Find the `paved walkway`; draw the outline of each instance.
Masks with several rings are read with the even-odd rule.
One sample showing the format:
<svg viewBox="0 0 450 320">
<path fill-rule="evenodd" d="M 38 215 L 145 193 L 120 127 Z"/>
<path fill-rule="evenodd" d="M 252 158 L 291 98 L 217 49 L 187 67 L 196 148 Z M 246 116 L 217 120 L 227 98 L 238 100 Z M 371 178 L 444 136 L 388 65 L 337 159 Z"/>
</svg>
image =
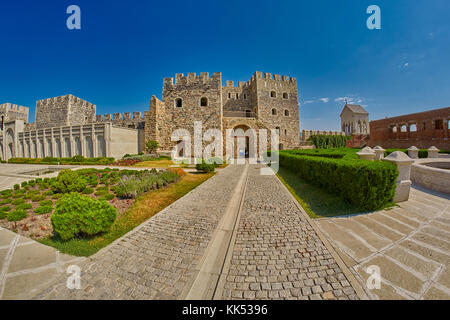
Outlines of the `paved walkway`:
<svg viewBox="0 0 450 320">
<path fill-rule="evenodd" d="M 49 286 L 36 295 L 35 299 L 208 299 L 236 298 L 253 299 L 257 298 L 282 299 L 358 299 L 350 283 L 356 283 L 356 279 L 349 273 L 345 274 L 334 258 L 339 256 L 329 250 L 319 237 L 309 220 L 301 211 L 293 198 L 275 176 L 259 176 L 259 165 L 233 165 L 224 169 L 215 176 L 134 230 L 79 265 L 82 271 L 80 290 L 70 290 L 66 288 L 67 275 L 61 275 Z"/>
<path fill-rule="evenodd" d="M 371 299 L 450 299 L 450 202 L 449 197 L 431 192 L 418 187 L 411 188 L 410 199 L 406 202 L 401 203 L 393 209 L 343 218 L 331 218 L 315 220 L 321 229 L 325 233 L 344 261 L 365 286 L 368 277 L 367 268 L 371 266 L 379 266 L 382 281 L 380 289 L 366 289 Z"/>
<path fill-rule="evenodd" d="M 68 266 L 79 262 L 83 259 L 59 253 L 56 249 L 43 245 L 35 241 L 21 236 L 0 227 L 0 299 L 28 299 L 47 286 L 60 274 L 64 272 Z"/>
</svg>

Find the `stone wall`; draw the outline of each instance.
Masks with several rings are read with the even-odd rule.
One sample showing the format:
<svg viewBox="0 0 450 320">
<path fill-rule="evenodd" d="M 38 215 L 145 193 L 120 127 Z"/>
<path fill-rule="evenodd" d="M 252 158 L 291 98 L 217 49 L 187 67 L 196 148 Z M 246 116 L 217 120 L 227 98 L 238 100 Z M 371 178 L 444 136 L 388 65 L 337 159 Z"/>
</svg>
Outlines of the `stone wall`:
<svg viewBox="0 0 450 320">
<path fill-rule="evenodd" d="M 19 106 L 15 104 L 7 103 L 3 103 L 5 104 L 0 104 L 0 120 L 3 115 L 3 120 L 4 122 L 17 120 L 22 120 L 26 123 L 28 122 L 29 108 L 23 106 Z"/>
<path fill-rule="evenodd" d="M 372 147 L 379 145 L 385 148 L 408 148 L 413 145 L 419 148 L 428 148 L 431 146 L 435 146 L 440 149 L 450 150 L 449 131 L 450 107 L 438 109 L 429 111 L 405 115 L 373 121 L 370 122 L 370 138 L 368 145 Z"/>
<path fill-rule="evenodd" d="M 84 100 L 71 95 L 63 96 L 37 101 L 36 110 L 36 122 L 35 120 L 36 129 L 74 125 L 83 125 L 95 122 L 96 106 Z"/>
<path fill-rule="evenodd" d="M 160 149 L 166 151 L 172 150 L 177 143 L 170 140 L 173 132 L 178 129 L 183 129 L 187 130 L 192 138 L 194 137 L 194 121 L 201 121 L 203 128 L 202 132 L 212 128 L 222 130 L 222 78 L 221 73 L 215 73 L 210 77 L 208 73 L 201 73 L 199 77 L 194 73 L 189 73 L 187 77 L 182 74 L 177 74 L 174 83 L 173 78 L 168 78 L 164 79 L 163 93 L 163 101 L 152 98 L 150 111 L 147 118 L 149 122 L 146 126 L 146 140 L 152 140 L 151 137 L 156 138 L 160 144 Z M 207 99 L 206 106 L 201 106 L 201 102 L 202 98 Z M 191 152 L 194 152 L 193 147 Z"/>
<path fill-rule="evenodd" d="M 271 129 L 280 128 L 280 148 L 287 149 L 298 147 L 300 140 L 300 134 L 299 111 L 297 82 L 296 78 L 271 74 L 267 73 L 256 72 L 249 82 L 256 82 L 257 108 L 257 117 L 267 128 Z"/>
</svg>

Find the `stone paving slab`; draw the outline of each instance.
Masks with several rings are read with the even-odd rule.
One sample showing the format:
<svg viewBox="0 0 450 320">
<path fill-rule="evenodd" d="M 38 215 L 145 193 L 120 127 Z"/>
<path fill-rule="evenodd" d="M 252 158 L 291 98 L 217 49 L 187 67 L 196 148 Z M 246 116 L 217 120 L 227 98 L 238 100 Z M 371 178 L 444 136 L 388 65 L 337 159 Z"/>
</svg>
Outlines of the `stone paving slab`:
<svg viewBox="0 0 450 320">
<path fill-rule="evenodd" d="M 81 262 L 83 258 L 79 258 L 61 254 L 57 250 L 16 234 L 10 231 L 0 227 L 0 299 L 9 300 L 29 299 L 65 271 L 70 264 Z"/>
<path fill-rule="evenodd" d="M 331 253 L 310 223 L 306 216 L 299 208 L 293 197 L 281 183 L 276 176 L 266 176 L 260 175 L 260 166 L 251 166 L 239 224 L 229 265 L 223 276 L 225 278 L 220 289 L 220 298 L 225 299 L 309 299 L 313 300 L 328 299 L 358 299 L 357 294 Z"/>
<path fill-rule="evenodd" d="M 314 220 L 325 234 L 347 265 L 358 278 L 371 299 L 450 299 L 450 218 L 450 198 L 446 196 L 416 186 L 411 189 L 410 199 L 406 202 L 401 203 L 393 209 L 346 217 L 339 217 Z M 369 289 L 366 285 L 368 277 L 367 266 L 379 266 L 381 275 L 381 289 Z"/>
</svg>

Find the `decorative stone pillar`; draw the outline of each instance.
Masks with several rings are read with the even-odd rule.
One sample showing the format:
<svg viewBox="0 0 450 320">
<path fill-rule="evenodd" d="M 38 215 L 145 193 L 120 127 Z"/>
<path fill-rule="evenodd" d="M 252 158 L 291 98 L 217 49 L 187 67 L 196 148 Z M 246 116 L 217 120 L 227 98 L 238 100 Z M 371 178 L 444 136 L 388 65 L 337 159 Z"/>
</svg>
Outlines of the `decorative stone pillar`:
<svg viewBox="0 0 450 320">
<path fill-rule="evenodd" d="M 409 198 L 410 188 L 412 183 L 410 179 L 411 166 L 414 161 L 404 153 L 400 151 L 397 151 L 390 154 L 390 155 L 383 159 L 383 161 L 388 161 L 394 163 L 397 167 L 399 172 L 399 176 L 397 178 L 396 185 L 396 189 L 394 198 L 394 202 L 400 202 L 407 201 Z"/>
<path fill-rule="evenodd" d="M 411 147 L 407 149 L 408 153 L 408 156 L 413 159 L 417 159 L 419 158 L 418 153 L 419 153 L 419 149 L 417 147 L 413 146 L 411 146 Z"/>
<path fill-rule="evenodd" d="M 435 146 L 431 146 L 428 150 L 428 158 L 438 158 L 439 148 L 438 150 Z"/>
<path fill-rule="evenodd" d="M 359 159 L 370 160 L 368 161 L 373 161 L 375 157 L 375 152 L 372 148 L 368 147 L 366 147 L 357 153 Z"/>
<path fill-rule="evenodd" d="M 382 160 L 384 157 L 385 149 L 384 149 L 380 146 L 376 146 L 376 148 L 375 146 L 373 150 L 375 153 L 375 160 Z"/>
</svg>

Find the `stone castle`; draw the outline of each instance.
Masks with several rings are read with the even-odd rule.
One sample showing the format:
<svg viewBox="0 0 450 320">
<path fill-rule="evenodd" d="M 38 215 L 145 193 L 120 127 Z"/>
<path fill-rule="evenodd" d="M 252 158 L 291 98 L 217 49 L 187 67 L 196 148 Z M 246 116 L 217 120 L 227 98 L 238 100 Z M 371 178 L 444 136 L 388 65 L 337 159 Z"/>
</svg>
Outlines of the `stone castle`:
<svg viewBox="0 0 450 320">
<path fill-rule="evenodd" d="M 170 152 L 180 141 L 171 141 L 172 133 L 177 129 L 184 129 L 194 135 L 194 121 L 201 121 L 203 133 L 209 129 L 218 129 L 225 138 L 226 129 L 267 129 L 269 133 L 272 128 L 279 132 L 279 149 L 294 148 L 300 144 L 300 130 L 297 82 L 295 78 L 267 73 L 255 72 L 248 82 L 239 82 L 236 87 L 233 81 L 226 81 L 223 87 L 221 73 L 202 73 L 198 75 L 190 73 L 186 76 L 178 73 L 175 78 L 164 78 L 162 101 L 153 96 L 150 102 L 150 109 L 143 115 L 139 112 L 109 115 L 96 115 L 96 105 L 71 95 L 37 101 L 35 123 L 28 123 L 29 108 L 8 104 L 0 105 L 1 126 L 0 137 L 0 156 L 6 160 L 12 157 L 28 157 L 32 158 L 55 157 L 70 157 L 76 155 L 91 157 L 105 156 L 119 158 L 127 153 L 132 154 L 144 151 L 146 141 L 155 140 L 159 142 L 161 152 Z"/>
</svg>

